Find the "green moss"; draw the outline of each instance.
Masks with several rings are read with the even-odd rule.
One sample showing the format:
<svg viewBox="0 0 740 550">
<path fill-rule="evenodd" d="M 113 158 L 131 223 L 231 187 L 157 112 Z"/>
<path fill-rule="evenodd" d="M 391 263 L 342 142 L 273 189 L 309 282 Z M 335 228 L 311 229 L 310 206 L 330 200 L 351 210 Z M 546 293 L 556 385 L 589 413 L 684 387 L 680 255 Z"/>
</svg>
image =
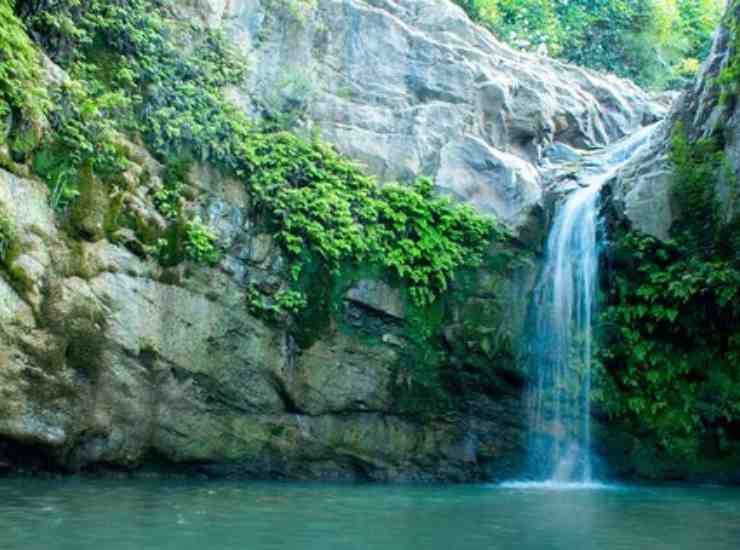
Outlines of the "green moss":
<svg viewBox="0 0 740 550">
<path fill-rule="evenodd" d="M 7 268 L 17 256 L 20 250 L 14 225 L 6 214 L 0 209 L 0 264 Z"/>
<path fill-rule="evenodd" d="M 41 83 L 42 70 L 38 52 L 29 37 L 23 24 L 14 13 L 14 2 L 7 0 L 0 0 L 0 145 L 6 142 L 7 136 L 11 137 L 11 146 L 17 153 L 25 155 L 38 143 L 40 124 L 49 105 L 46 93 Z"/>
<path fill-rule="evenodd" d="M 154 203 L 158 211 L 166 218 L 171 220 L 176 219 L 182 213 L 182 208 L 181 199 L 187 176 L 193 164 L 193 160 L 189 156 L 184 156 L 169 161 L 166 165 L 163 177 L 163 187 L 154 194 Z"/>
<path fill-rule="evenodd" d="M 20 243 L 14 223 L 4 211 L 0 208 L 0 268 L 4 273 L 8 281 L 18 292 L 22 294 L 32 287 L 32 281 L 23 269 L 15 263 L 16 258 L 20 255 L 22 251 Z"/>
<path fill-rule="evenodd" d="M 672 195 L 680 210 L 679 219 L 672 229 L 675 238 L 690 250 L 709 255 L 715 252 L 718 244 L 718 231 L 723 224 L 722 207 L 717 193 L 718 181 L 725 176 L 734 180 L 734 173 L 725 169 L 726 161 L 723 150 L 724 145 L 720 135 L 691 141 L 684 130 L 683 126 L 680 122 L 674 129 L 671 153 L 671 159 L 675 167 L 675 179 L 672 186 Z M 731 209 L 733 204 L 726 205 Z"/>
<path fill-rule="evenodd" d="M 124 217 L 124 213 L 125 193 L 119 190 L 109 196 L 108 208 L 104 217 L 104 231 L 107 238 L 112 241 L 115 241 L 117 235 L 117 231 L 121 228 Z"/>
<path fill-rule="evenodd" d="M 731 40 L 729 54 L 729 60 L 718 75 L 717 82 L 720 88 L 720 105 L 734 106 L 737 98 L 740 85 L 740 35 L 738 23 L 738 18 L 740 15 L 740 2 L 737 0 L 732 0 L 727 9 L 727 15 L 722 24 L 727 29 L 730 34 Z"/>
<path fill-rule="evenodd" d="M 93 173 L 92 167 L 88 165 L 81 170 L 78 177 L 78 187 L 79 199 L 72 208 L 70 220 L 78 237 L 89 240 L 98 240 L 105 236 L 106 222 L 106 216 L 110 208 L 110 190 Z"/>
<path fill-rule="evenodd" d="M 307 253 L 308 257 L 304 258 L 301 263 L 302 268 L 295 287 L 305 296 L 311 297 L 306 306 L 294 313 L 295 321 L 292 331 L 293 336 L 298 346 L 303 349 L 307 349 L 330 330 L 332 319 L 336 314 L 341 302 L 340 289 L 345 287 L 349 278 L 345 269 L 338 274 L 332 274 L 324 268 L 323 262 L 318 258 L 312 257 Z"/>
<path fill-rule="evenodd" d="M 185 244 L 187 237 L 185 230 L 184 224 L 179 223 L 175 223 L 169 225 L 164 234 L 157 242 L 156 255 L 160 263 L 166 267 L 171 267 L 180 263 L 186 259 Z"/>
<path fill-rule="evenodd" d="M 9 145 L 13 156 L 19 162 L 25 161 L 33 151 L 38 148 L 41 143 L 43 133 L 37 122 L 24 122 L 16 127 Z"/>
</svg>

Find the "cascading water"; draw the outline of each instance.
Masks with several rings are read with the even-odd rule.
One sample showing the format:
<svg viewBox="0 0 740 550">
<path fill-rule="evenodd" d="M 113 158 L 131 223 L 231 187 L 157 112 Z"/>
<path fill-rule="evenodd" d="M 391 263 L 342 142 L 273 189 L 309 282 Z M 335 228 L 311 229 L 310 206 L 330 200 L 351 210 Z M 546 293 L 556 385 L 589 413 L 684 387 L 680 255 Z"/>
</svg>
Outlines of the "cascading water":
<svg viewBox="0 0 740 550">
<path fill-rule="evenodd" d="M 577 480 L 587 482 L 591 481 L 590 438 L 590 367 L 592 347 L 591 321 L 594 307 L 598 262 L 597 237 L 597 200 L 600 188 L 596 184 L 574 191 L 559 211 L 548 241 L 544 279 L 538 293 L 533 358 L 536 370 L 536 387 L 529 394 L 532 419 L 530 438 L 530 450 L 536 477 L 564 482 Z"/>
<path fill-rule="evenodd" d="M 578 179 L 580 187 L 570 193 L 558 209 L 547 245 L 545 264 L 540 283 L 536 291 L 533 311 L 534 331 L 529 345 L 533 375 L 529 390 L 530 422 L 529 448 L 530 476 L 537 480 L 555 483 L 588 484 L 592 481 L 590 407 L 592 340 L 592 321 L 595 313 L 598 284 L 599 244 L 599 197 L 602 187 L 649 139 L 656 125 L 641 130 L 631 137 L 594 154 L 583 154 Z"/>
</svg>

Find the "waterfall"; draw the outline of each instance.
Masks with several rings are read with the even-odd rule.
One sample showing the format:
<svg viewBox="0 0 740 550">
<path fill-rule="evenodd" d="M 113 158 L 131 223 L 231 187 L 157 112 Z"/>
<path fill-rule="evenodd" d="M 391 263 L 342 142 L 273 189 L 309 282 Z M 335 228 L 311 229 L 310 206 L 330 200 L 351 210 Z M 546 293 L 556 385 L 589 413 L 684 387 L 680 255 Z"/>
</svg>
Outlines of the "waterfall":
<svg viewBox="0 0 740 550">
<path fill-rule="evenodd" d="M 532 317 L 533 331 L 529 344 L 532 376 L 528 392 L 529 410 L 529 475 L 537 480 L 561 483 L 590 483 L 592 478 L 590 407 L 591 367 L 593 348 L 593 321 L 597 303 L 599 252 L 599 195 L 604 184 L 634 155 L 647 143 L 656 125 L 641 130 L 629 138 L 612 145 L 597 153 L 582 153 L 578 173 L 578 188 L 570 193 L 558 208 L 547 243 L 545 263 L 540 282 L 535 291 Z"/>
<path fill-rule="evenodd" d="M 597 235 L 597 201 L 600 186 L 592 185 L 574 192 L 560 208 L 548 240 L 543 280 L 536 298 L 536 320 L 532 354 L 535 370 L 535 389 L 529 394 L 532 419 L 530 444 L 537 476 L 558 481 L 591 481 L 590 440 L 590 374 L 592 347 L 591 321 L 594 308 L 598 264 Z"/>
</svg>

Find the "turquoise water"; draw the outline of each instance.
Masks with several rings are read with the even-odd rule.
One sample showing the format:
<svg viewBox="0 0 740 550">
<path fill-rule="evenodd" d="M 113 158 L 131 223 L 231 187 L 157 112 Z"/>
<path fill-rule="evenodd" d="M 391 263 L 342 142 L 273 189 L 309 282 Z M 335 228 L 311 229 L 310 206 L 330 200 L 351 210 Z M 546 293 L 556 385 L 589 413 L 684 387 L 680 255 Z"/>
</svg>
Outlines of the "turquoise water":
<svg viewBox="0 0 740 550">
<path fill-rule="evenodd" d="M 740 550 L 740 490 L 719 488 L 611 488 L 559 491 L 521 486 L 506 488 L 494 486 L 397 486 L 262 483 L 160 479 L 126 480 L 72 479 L 54 480 L 0 479 L 0 549 L 49 550 L 210 550 L 260 550 L 264 549 L 297 550 L 488 550 L 505 549 L 528 550 L 643 550 Z"/>
</svg>

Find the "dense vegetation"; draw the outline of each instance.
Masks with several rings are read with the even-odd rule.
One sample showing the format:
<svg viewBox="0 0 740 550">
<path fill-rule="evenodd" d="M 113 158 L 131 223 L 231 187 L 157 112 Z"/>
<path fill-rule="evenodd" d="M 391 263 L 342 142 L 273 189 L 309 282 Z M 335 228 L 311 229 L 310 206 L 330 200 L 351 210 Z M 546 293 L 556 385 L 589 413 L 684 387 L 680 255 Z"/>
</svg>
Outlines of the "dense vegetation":
<svg viewBox="0 0 740 550">
<path fill-rule="evenodd" d="M 692 137 L 680 122 L 674 127 L 671 157 L 676 170 L 672 190 L 679 217 L 671 229 L 672 239 L 665 243 L 635 232 L 620 232 L 616 244 L 617 263 L 606 318 L 616 332 L 608 342 L 602 357 L 610 379 L 600 396 L 612 413 L 631 422 L 635 431 L 654 438 L 671 456 L 695 457 L 708 449 L 723 452 L 732 433 L 736 439 L 740 425 L 740 214 L 738 210 L 739 184 L 725 154 L 724 131 L 720 125 L 711 136 Z M 730 59 L 714 83 L 719 87 L 718 106 L 728 113 L 737 108 L 740 39 L 735 32 L 730 47 Z M 734 0 L 725 25 L 736 28 L 739 4 Z"/>
<path fill-rule="evenodd" d="M 672 228 L 672 239 L 664 242 L 634 231 L 620 230 L 616 238 L 609 305 L 603 318 L 611 334 L 601 354 L 608 375 L 607 384 L 596 394 L 611 413 L 627 420 L 636 432 L 653 438 L 662 449 L 675 456 L 696 457 L 704 441 L 709 440 L 709 447 L 722 449 L 727 437 L 727 431 L 740 423 L 740 214 L 737 210 L 737 182 L 724 157 L 721 136 L 691 140 L 679 123 L 675 129 L 671 157 L 676 168 L 673 194 L 681 216 Z"/>
<path fill-rule="evenodd" d="M 218 260 L 217 236 L 202 224 L 195 210 L 182 206 L 182 176 L 195 160 L 206 161 L 243 180 L 263 218 L 293 261 L 289 274 L 297 281 L 305 258 L 319 258 L 328 271 L 336 271 L 345 260 L 378 264 L 393 272 L 408 286 L 411 298 L 419 305 L 429 304 L 444 291 L 457 268 L 478 263 L 490 236 L 504 234 L 503 229 L 469 208 L 432 195 L 431 182 L 421 178 L 413 188 L 396 185 L 378 186 L 373 179 L 318 139 L 306 140 L 279 129 L 253 124 L 222 94 L 225 87 L 243 82 L 246 65 L 217 32 L 205 32 L 178 18 L 169 3 L 152 0 L 113 1 L 83 0 L 54 1 L 2 0 L 2 15 L 9 20 L 0 38 L 12 45 L 10 58 L 2 57 L 1 109 L 14 112 L 14 120 L 31 121 L 45 117 L 50 128 L 41 141 L 25 140 L 22 146 L 11 145 L 17 161 L 31 163 L 36 173 L 49 182 L 55 207 L 66 208 L 80 200 L 81 186 L 92 178 L 108 184 L 111 194 L 128 184 L 122 176 L 129 163 L 122 139 L 139 140 L 168 168 L 164 187 L 150 197 L 172 228 L 151 239 L 151 250 L 170 265 L 186 257 L 211 264 Z M 32 38 L 71 76 L 48 93 L 31 84 L 40 81 L 39 56 L 18 17 L 24 21 Z M 305 296 L 283 292 L 272 308 L 284 303 L 292 310 L 305 303 Z M 9 136 L 17 142 L 22 133 L 15 131 Z"/>
<path fill-rule="evenodd" d="M 501 39 L 516 47 L 534 51 L 544 47 L 548 54 L 580 65 L 630 78 L 642 86 L 659 89 L 675 87 L 685 83 L 697 70 L 700 61 L 707 54 L 711 44 L 711 39 L 724 7 L 723 0 L 455 0 L 472 18 L 490 29 Z"/>
</svg>

